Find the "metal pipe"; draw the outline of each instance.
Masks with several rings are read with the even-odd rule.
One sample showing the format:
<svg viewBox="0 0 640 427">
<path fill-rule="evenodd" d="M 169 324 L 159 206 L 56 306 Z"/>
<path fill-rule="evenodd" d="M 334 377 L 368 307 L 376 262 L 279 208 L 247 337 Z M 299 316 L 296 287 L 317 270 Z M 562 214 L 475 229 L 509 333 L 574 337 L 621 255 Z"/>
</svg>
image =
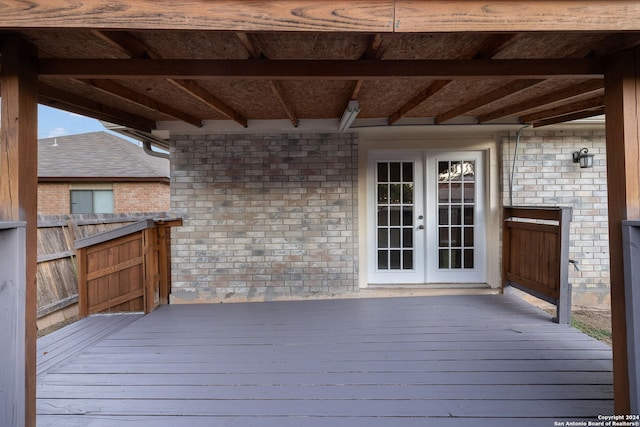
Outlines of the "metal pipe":
<svg viewBox="0 0 640 427">
<path fill-rule="evenodd" d="M 520 139 L 522 131 L 529 127 L 529 125 L 525 125 L 518 130 L 516 134 L 516 138 L 513 159 L 511 167 L 511 173 L 509 177 L 509 202 L 510 206 L 513 206 L 513 186 L 515 171 L 515 165 L 517 158 L 517 153 Z"/>
<path fill-rule="evenodd" d="M 170 155 L 168 154 L 159 152 L 152 150 L 151 143 L 148 141 L 142 141 L 143 145 L 143 149 L 145 153 L 151 156 L 166 159 L 170 159 Z"/>
</svg>

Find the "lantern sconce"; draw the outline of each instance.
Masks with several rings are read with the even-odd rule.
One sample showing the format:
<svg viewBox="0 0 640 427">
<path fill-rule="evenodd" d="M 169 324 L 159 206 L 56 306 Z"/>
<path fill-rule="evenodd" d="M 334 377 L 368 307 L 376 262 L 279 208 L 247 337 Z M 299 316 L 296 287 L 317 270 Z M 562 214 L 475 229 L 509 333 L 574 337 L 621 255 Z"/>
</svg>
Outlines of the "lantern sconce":
<svg viewBox="0 0 640 427">
<path fill-rule="evenodd" d="M 587 148 L 583 148 L 578 151 L 573 153 L 573 163 L 580 163 L 580 168 L 592 168 L 593 164 L 594 154 L 589 154 Z"/>
</svg>

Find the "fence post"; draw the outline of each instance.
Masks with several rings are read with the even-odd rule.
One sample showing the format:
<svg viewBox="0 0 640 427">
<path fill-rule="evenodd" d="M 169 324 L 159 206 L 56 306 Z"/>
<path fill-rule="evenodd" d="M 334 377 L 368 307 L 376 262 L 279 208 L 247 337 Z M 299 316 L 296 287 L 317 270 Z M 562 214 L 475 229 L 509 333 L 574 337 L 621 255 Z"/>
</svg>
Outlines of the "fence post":
<svg viewBox="0 0 640 427">
<path fill-rule="evenodd" d="M 78 302 L 79 318 L 81 319 L 88 316 L 88 306 L 87 283 L 87 248 L 81 248 L 76 250 L 76 257 L 78 277 Z"/>
<path fill-rule="evenodd" d="M 503 210 L 502 227 L 503 231 L 502 246 L 502 274 L 503 282 L 502 284 L 503 292 L 511 286 L 507 277 L 511 260 L 511 231 L 509 227 L 508 228 L 506 222 L 512 215 L 512 207 L 505 207 Z"/>
<path fill-rule="evenodd" d="M 559 222 L 560 228 L 559 248 L 560 258 L 559 283 L 559 300 L 557 306 L 557 315 L 555 321 L 560 324 L 570 324 L 571 312 L 572 289 L 569 280 L 569 258 L 570 236 L 570 225 L 572 218 L 572 207 L 561 207 Z"/>
</svg>

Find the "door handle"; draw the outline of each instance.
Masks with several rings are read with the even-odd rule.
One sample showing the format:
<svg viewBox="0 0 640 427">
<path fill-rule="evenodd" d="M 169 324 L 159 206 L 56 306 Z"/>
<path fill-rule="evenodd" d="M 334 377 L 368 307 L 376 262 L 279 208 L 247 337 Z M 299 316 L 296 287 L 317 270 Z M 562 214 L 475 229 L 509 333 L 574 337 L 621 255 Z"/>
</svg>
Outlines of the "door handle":
<svg viewBox="0 0 640 427">
<path fill-rule="evenodd" d="M 420 224 L 417 228 L 420 230 L 424 230 L 425 228 L 425 226 L 421 224 L 421 226 Z"/>
</svg>

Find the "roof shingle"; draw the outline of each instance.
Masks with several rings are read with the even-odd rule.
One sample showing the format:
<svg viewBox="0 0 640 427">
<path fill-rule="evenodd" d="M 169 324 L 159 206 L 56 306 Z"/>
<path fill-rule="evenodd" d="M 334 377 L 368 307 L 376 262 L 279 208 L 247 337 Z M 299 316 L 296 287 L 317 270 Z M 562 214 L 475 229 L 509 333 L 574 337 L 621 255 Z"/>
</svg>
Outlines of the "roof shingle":
<svg viewBox="0 0 640 427">
<path fill-rule="evenodd" d="M 137 180 L 148 178 L 156 180 L 160 178 L 169 178 L 170 174 L 169 161 L 146 154 L 143 149 L 130 142 L 105 132 L 89 133 L 42 139 L 38 140 L 38 175 L 40 179 L 47 178 L 133 178 Z"/>
</svg>

